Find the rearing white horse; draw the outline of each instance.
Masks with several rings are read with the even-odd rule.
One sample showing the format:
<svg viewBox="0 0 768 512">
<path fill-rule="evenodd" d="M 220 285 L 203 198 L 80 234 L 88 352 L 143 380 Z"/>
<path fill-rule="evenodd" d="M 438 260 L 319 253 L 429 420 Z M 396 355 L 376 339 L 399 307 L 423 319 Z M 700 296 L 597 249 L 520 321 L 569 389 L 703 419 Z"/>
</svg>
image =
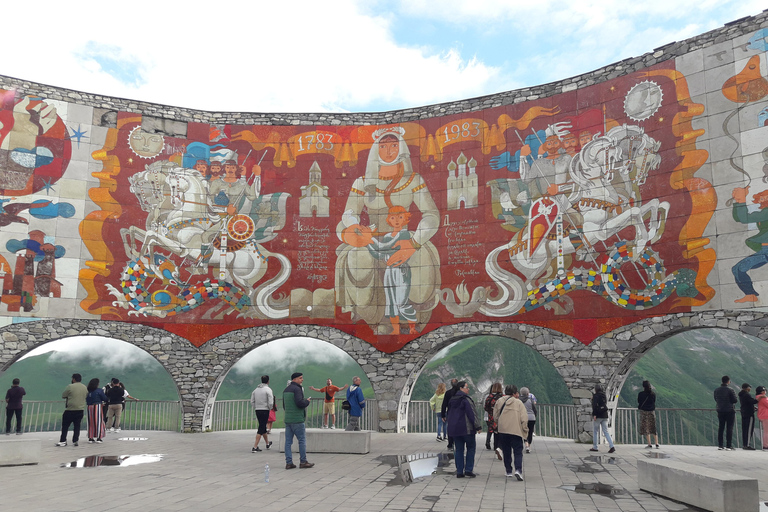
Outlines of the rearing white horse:
<svg viewBox="0 0 768 512">
<path fill-rule="evenodd" d="M 182 258 L 193 261 L 191 273 L 200 273 L 202 267 L 207 273 L 206 255 L 212 251 L 211 261 L 220 263 L 219 281 L 233 282 L 250 298 L 251 310 L 258 318 L 286 318 L 289 311 L 283 301 L 273 299 L 272 294 L 288 280 L 291 268 L 290 261 L 284 255 L 269 251 L 252 239 L 248 239 L 235 250 L 215 246 L 216 239 L 226 230 L 228 218 L 224 212 L 216 211 L 208 200 L 207 183 L 198 171 L 179 167 L 169 162 L 155 162 L 130 178 L 131 190 L 136 196 L 143 210 L 148 212 L 146 231 L 134 226 L 120 231 L 128 257 L 143 258 L 149 268 L 158 275 L 162 274 L 153 255 L 158 247 Z M 256 286 L 266 273 L 268 258 L 274 258 L 280 261 L 280 272 L 269 281 Z M 141 251 L 137 249 L 141 241 Z"/>
<path fill-rule="evenodd" d="M 580 258 L 595 265 L 598 244 L 603 244 L 626 228 L 633 228 L 636 236 L 630 243 L 634 248 L 632 256 L 635 261 L 641 256 L 646 246 L 660 240 L 670 205 L 655 198 L 642 203 L 639 196 L 639 186 L 643 184 L 649 171 L 657 169 L 660 163 L 658 154 L 659 144 L 637 127 L 625 125 L 611 129 L 605 136 L 597 137 L 585 145 L 570 164 L 569 174 L 574 186 L 570 195 L 538 199 L 530 211 L 543 212 L 546 228 L 532 236 L 531 220 L 515 239 L 493 250 L 486 259 L 486 270 L 500 290 L 496 297 L 490 297 L 478 311 L 490 316 L 506 316 L 517 312 L 525 302 L 524 286 L 529 289 L 535 286 L 539 279 L 551 276 L 554 272 L 553 262 L 560 256 L 576 253 Z M 497 258 L 506 250 L 509 254 L 511 263 L 525 279 L 502 268 Z M 554 233 L 559 215 L 562 232 Z M 574 230 L 579 236 L 573 237 L 565 233 L 567 229 Z"/>
</svg>

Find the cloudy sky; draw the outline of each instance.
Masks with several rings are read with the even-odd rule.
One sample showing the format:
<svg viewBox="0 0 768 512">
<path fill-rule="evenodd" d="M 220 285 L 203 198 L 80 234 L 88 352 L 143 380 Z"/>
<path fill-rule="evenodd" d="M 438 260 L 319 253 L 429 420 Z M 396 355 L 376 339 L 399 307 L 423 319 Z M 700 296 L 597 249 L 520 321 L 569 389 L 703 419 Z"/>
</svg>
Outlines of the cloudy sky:
<svg viewBox="0 0 768 512">
<path fill-rule="evenodd" d="M 56 1 L 44 0 L 33 3 L 13 2 L 3 6 L 3 37 L 6 42 L 0 62 L 0 74 L 78 90 L 203 110 L 273 112 L 384 111 L 473 97 L 567 78 L 718 27 L 740 17 L 757 14 L 766 7 L 764 0 L 691 0 L 630 2 L 606 0 L 537 1 L 505 0 L 388 0 L 352 0 L 271 2 L 226 0 L 187 3 L 137 0 L 132 2 Z"/>
<path fill-rule="evenodd" d="M 89 359 L 94 363 L 110 369 L 123 370 L 127 367 L 141 365 L 146 367 L 160 364 L 153 357 L 141 349 L 123 341 L 97 336 L 76 336 L 51 342 L 33 350 L 20 359 L 55 351 L 51 360 L 65 362 Z M 294 337 L 276 340 L 249 352 L 233 366 L 233 371 L 250 374 L 258 363 L 268 359 L 277 368 L 292 368 L 308 360 L 319 364 L 330 363 L 341 363 L 352 359 L 344 351 L 318 339 Z"/>
</svg>

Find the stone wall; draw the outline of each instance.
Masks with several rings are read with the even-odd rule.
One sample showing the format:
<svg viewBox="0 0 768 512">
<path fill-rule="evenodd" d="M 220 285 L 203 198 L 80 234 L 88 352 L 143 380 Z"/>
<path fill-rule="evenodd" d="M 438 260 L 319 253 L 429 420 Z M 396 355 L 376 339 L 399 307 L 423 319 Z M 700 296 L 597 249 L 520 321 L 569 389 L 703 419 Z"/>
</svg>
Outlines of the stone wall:
<svg viewBox="0 0 768 512">
<path fill-rule="evenodd" d="M 380 431 L 403 430 L 412 387 L 425 364 L 441 349 L 462 338 L 482 334 L 508 337 L 533 347 L 558 369 L 578 407 L 579 429 L 588 436 L 590 392 L 599 381 L 614 395 L 640 355 L 679 329 L 716 326 L 759 336 L 764 317 L 759 296 L 768 293 L 768 279 L 750 259 L 760 249 L 761 195 L 768 148 L 768 11 L 710 32 L 563 81 L 472 99 L 383 113 L 305 114 L 209 112 L 83 93 L 1 76 L 0 133 L 0 286 L 0 370 L 42 342 L 77 335 L 107 336 L 131 342 L 150 353 L 168 370 L 179 388 L 186 431 L 205 431 L 219 385 L 233 363 L 254 347 L 288 336 L 312 336 L 339 347 L 354 358 L 372 382 L 380 410 Z"/>
</svg>

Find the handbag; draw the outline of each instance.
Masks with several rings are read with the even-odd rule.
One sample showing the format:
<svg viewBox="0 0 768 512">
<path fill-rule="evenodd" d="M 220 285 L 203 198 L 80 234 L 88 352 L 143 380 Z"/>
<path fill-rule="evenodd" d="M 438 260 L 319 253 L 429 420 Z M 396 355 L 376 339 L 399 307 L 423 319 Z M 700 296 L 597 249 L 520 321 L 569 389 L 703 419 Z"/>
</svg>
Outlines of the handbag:
<svg viewBox="0 0 768 512">
<path fill-rule="evenodd" d="M 341 406 L 342 410 L 349 411 L 351 410 L 351 405 L 349 401 L 348 400 L 344 400 Z"/>
<path fill-rule="evenodd" d="M 276 414 L 275 410 L 270 410 L 269 413 L 268 418 L 268 422 L 275 422 L 276 420 Z"/>
</svg>

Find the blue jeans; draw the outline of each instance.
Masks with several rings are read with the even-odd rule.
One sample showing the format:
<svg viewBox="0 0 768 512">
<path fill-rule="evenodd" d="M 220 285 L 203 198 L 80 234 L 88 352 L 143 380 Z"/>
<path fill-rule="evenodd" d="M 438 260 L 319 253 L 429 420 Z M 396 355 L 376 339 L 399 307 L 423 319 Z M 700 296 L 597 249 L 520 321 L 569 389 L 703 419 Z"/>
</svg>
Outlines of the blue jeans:
<svg viewBox="0 0 768 512">
<path fill-rule="evenodd" d="M 748 271 L 762 267 L 768 263 L 768 246 L 763 246 L 760 251 L 739 261 L 732 269 L 735 281 L 737 285 L 745 295 L 758 295 L 753 286 L 752 280 L 747 273 Z"/>
<path fill-rule="evenodd" d="M 463 474 L 467 472 L 472 472 L 474 467 L 474 462 L 476 450 L 476 437 L 475 433 L 466 435 L 453 437 L 454 445 L 454 453 L 457 475 Z M 465 446 L 466 448 L 466 462 L 465 459 Z"/>
<path fill-rule="evenodd" d="M 300 456 L 300 462 L 307 462 L 306 451 L 306 431 L 304 423 L 285 423 L 285 433 L 286 437 L 285 444 L 285 452 L 286 464 L 293 464 L 291 449 L 294 435 L 295 435 L 298 440 Z"/>
<path fill-rule="evenodd" d="M 441 436 L 442 431 L 442 437 L 447 437 L 447 423 L 443 422 L 440 411 L 434 413 L 437 426 L 437 436 Z"/>
<path fill-rule="evenodd" d="M 599 418 L 593 421 L 593 448 L 597 449 L 598 445 L 599 431 L 602 427 L 603 434 L 609 444 L 609 448 L 615 447 L 608 431 L 608 418 Z"/>
</svg>

